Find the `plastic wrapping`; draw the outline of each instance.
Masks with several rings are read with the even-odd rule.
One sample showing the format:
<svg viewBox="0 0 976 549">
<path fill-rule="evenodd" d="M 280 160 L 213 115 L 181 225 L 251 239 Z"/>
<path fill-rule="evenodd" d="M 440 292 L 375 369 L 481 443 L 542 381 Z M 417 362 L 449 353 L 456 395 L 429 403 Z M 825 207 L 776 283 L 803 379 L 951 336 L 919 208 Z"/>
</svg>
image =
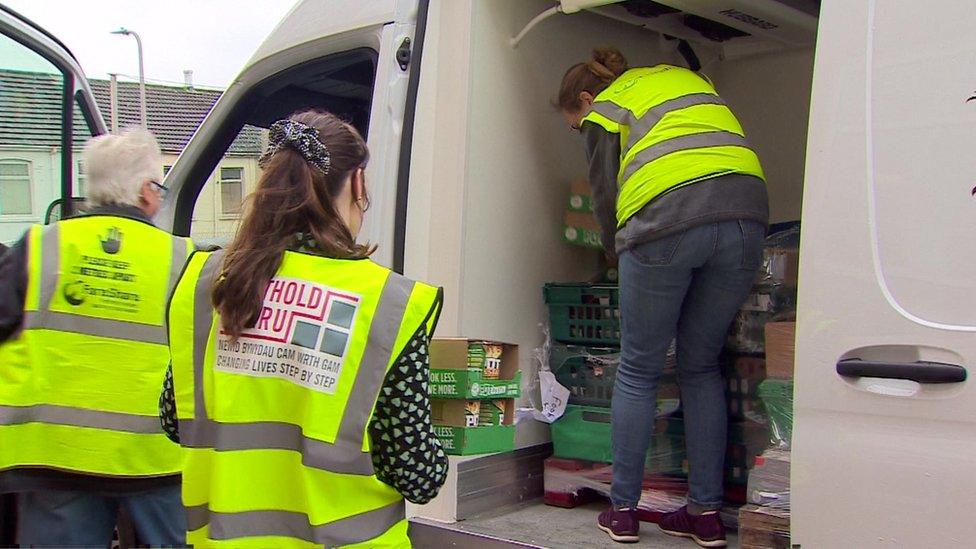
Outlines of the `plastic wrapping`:
<svg viewBox="0 0 976 549">
<path fill-rule="evenodd" d="M 755 465 L 749 475 L 747 497 L 750 504 L 740 510 L 740 523 L 739 542 L 742 549 L 787 549 L 791 548 L 790 533 L 790 475 L 791 463 L 790 444 L 793 420 L 793 380 L 766 379 L 759 386 L 759 395 L 768 414 L 769 437 L 772 447 L 756 458 Z"/>
<path fill-rule="evenodd" d="M 528 398 L 530 406 L 517 409 L 515 413 L 515 423 L 521 422 L 526 419 L 532 419 L 542 422 L 551 424 L 563 415 L 569 398 L 569 390 L 560 384 L 549 369 L 550 343 L 548 329 L 543 327 L 545 338 L 542 346 L 533 350 L 532 357 L 536 363 L 538 371 L 536 376 L 530 376 L 529 381 L 525 388 L 525 393 Z"/>
<path fill-rule="evenodd" d="M 790 464 L 791 454 L 787 451 L 771 449 L 764 452 L 755 461 L 755 465 L 749 476 L 747 495 L 749 503 L 782 510 L 788 518 L 790 509 Z"/>
<path fill-rule="evenodd" d="M 763 354 L 765 350 L 765 325 L 770 322 L 795 320 L 796 302 L 796 289 L 799 247 L 799 226 L 787 230 L 770 235 L 765 242 L 763 262 L 759 270 L 754 288 L 737 314 L 731 326 L 726 347 L 732 352 L 746 354 Z"/>
<path fill-rule="evenodd" d="M 800 230 L 799 225 L 786 230 L 771 234 L 765 239 L 763 261 L 757 277 L 756 286 L 762 287 L 773 286 L 796 286 L 798 257 L 800 242 Z"/>
<path fill-rule="evenodd" d="M 759 386 L 759 395 L 762 401 L 768 417 L 770 442 L 774 449 L 789 450 L 791 445 L 793 422 L 793 380 L 766 379 Z"/>
</svg>

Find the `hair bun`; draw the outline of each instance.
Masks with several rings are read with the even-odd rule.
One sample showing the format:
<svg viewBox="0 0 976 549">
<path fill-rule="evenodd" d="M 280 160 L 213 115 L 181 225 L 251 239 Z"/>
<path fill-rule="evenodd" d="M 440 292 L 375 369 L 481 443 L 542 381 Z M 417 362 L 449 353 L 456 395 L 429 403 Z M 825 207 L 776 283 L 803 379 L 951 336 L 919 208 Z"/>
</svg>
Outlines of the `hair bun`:
<svg viewBox="0 0 976 549">
<path fill-rule="evenodd" d="M 595 48 L 592 53 L 592 58 L 594 62 L 604 67 L 616 77 L 624 73 L 628 68 L 627 62 L 622 53 L 614 47 L 609 46 Z"/>
</svg>

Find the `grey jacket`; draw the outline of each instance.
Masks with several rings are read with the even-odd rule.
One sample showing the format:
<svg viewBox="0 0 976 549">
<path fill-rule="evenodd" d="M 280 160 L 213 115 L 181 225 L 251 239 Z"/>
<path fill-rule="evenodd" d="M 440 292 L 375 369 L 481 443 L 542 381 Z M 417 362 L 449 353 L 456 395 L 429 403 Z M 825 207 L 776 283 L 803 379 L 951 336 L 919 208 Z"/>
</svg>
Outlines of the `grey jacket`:
<svg viewBox="0 0 976 549">
<path fill-rule="evenodd" d="M 768 198 L 765 183 L 757 177 L 741 174 L 724 174 L 667 192 L 651 201 L 618 230 L 616 212 L 618 189 L 617 176 L 620 165 L 620 136 L 607 131 L 596 123 L 584 122 L 582 128 L 589 166 L 589 179 L 593 190 L 594 210 L 601 229 L 603 245 L 608 256 L 614 256 L 640 244 L 651 241 L 701 225 L 716 222 L 743 219 L 768 224 Z"/>
</svg>

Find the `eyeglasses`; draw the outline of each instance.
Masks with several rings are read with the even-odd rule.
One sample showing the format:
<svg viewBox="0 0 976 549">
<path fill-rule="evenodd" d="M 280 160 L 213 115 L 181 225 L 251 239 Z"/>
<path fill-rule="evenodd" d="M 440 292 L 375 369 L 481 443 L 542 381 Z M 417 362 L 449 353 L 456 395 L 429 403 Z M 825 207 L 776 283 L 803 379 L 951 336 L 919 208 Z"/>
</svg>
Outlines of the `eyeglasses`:
<svg viewBox="0 0 976 549">
<path fill-rule="evenodd" d="M 155 181 L 150 181 L 155 188 L 157 189 L 160 199 L 165 200 L 166 196 L 168 195 L 169 189 L 165 186 Z"/>
</svg>

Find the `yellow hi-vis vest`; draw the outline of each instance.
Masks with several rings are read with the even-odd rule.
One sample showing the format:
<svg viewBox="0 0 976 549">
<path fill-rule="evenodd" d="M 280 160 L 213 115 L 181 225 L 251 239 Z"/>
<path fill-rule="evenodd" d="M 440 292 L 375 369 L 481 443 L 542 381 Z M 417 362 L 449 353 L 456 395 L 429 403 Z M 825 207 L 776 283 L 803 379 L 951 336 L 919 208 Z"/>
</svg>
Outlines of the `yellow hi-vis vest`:
<svg viewBox="0 0 976 549">
<path fill-rule="evenodd" d="M 41 467 L 101 476 L 144 477 L 176 474 L 181 470 L 183 452 L 165 437 L 159 422 L 158 401 L 169 358 L 165 325 L 165 304 L 193 247 L 189 239 L 175 237 L 145 222 L 121 217 L 96 215 L 61 221 L 51 226 L 32 226 L 27 233 L 27 286 L 22 329 L 14 338 L 0 345 L 0 470 Z"/>
<path fill-rule="evenodd" d="M 653 67 L 628 70 L 596 97 L 591 110 L 582 120 L 595 123 L 620 137 L 621 153 L 620 170 L 617 176 L 618 189 L 617 208 L 618 228 L 623 227 L 630 218 L 654 199 L 669 191 L 714 177 L 734 173 L 751 175 L 765 179 L 757 154 L 749 148 L 738 120 L 705 78 L 687 69 L 669 65 L 658 65 Z"/>
<path fill-rule="evenodd" d="M 387 372 L 422 325 L 432 334 L 441 307 L 440 289 L 414 282 L 368 260 L 339 260 L 286 251 L 278 272 L 265 289 L 263 306 L 255 325 L 234 341 L 221 331 L 219 314 L 211 306 L 211 289 L 223 266 L 224 252 L 198 252 L 192 255 L 169 306 L 169 330 L 180 443 L 188 450 L 182 491 L 188 524 L 187 542 L 197 547 L 304 547 L 308 546 L 409 547 L 403 496 L 375 477 L 367 428 Z"/>
</svg>

